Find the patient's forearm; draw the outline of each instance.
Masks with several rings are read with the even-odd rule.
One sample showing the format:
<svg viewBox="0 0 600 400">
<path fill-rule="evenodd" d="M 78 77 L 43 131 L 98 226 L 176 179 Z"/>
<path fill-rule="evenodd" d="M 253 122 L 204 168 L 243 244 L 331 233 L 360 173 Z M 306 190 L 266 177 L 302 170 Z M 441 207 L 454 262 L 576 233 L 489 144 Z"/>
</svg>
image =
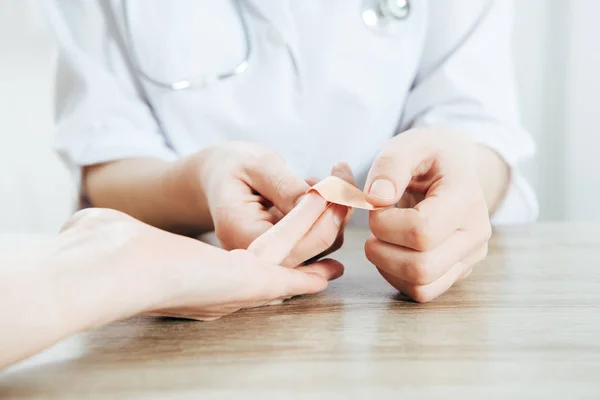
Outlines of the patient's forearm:
<svg viewBox="0 0 600 400">
<path fill-rule="evenodd" d="M 210 213 L 205 199 L 194 176 L 189 172 L 189 168 L 182 163 L 171 163 L 156 159 L 138 158 L 121 160 L 85 168 L 84 174 L 84 184 L 90 201 L 94 207 L 111 208 L 124 212 L 142 221 L 162 229 L 177 233 L 196 235 L 213 229 Z"/>
<path fill-rule="evenodd" d="M 117 263 L 95 263 L 91 248 L 76 245 L 79 238 L 61 235 L 23 253 L 13 254 L 0 254 L 0 318 L 4 323 L 0 333 L 0 369 L 30 356 L 56 343 L 71 334 L 140 313 L 146 306 L 144 302 L 149 298 L 146 287 L 136 284 L 140 279 L 140 273 L 133 268 L 125 268 Z"/>
</svg>

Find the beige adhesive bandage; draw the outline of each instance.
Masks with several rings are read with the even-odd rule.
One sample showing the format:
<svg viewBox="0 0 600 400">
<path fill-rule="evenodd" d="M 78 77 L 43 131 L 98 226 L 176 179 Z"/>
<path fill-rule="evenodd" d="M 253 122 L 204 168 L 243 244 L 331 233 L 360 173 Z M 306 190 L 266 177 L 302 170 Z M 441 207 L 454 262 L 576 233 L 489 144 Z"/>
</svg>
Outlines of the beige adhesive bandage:
<svg viewBox="0 0 600 400">
<path fill-rule="evenodd" d="M 370 210 L 379 210 L 387 207 L 375 207 L 366 200 L 366 194 L 355 186 L 335 176 L 329 176 L 309 189 L 307 193 L 316 192 L 327 201 L 333 203 L 355 208 Z"/>
</svg>

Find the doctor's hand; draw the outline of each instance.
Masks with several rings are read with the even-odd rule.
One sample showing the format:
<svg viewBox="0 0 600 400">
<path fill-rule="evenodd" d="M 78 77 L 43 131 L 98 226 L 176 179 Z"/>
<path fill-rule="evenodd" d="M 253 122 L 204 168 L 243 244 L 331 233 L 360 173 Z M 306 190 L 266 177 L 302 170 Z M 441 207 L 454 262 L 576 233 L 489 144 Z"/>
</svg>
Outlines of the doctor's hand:
<svg viewBox="0 0 600 400">
<path fill-rule="evenodd" d="M 419 302 L 428 302 L 448 290 L 456 281 L 469 275 L 475 265 L 486 257 L 491 231 L 488 207 L 478 175 L 481 157 L 487 157 L 492 152 L 474 143 L 467 137 L 444 130 L 410 130 L 390 140 L 373 163 L 368 176 L 365 188 L 369 201 L 375 206 L 386 206 L 397 205 L 397 207 L 370 212 L 369 222 L 372 233 L 365 246 L 366 255 L 388 282 L 404 294 Z M 491 164 L 503 171 L 506 167 L 494 154 Z M 498 182 L 499 193 L 506 182 Z"/>
<path fill-rule="evenodd" d="M 206 199 L 213 221 L 216 235 L 225 249 L 245 249 L 257 238 L 272 227 L 295 207 L 309 188 L 309 183 L 294 174 L 288 167 L 282 157 L 273 151 L 250 143 L 235 142 L 208 148 L 193 156 L 189 163 L 193 175 L 199 184 L 197 188 Z M 341 246 L 343 239 L 343 229 L 349 217 L 348 207 L 334 205 L 328 207 L 324 199 L 310 197 L 308 206 L 321 215 L 308 234 L 297 244 L 281 265 L 294 267 L 316 256 L 330 253 Z M 333 168 L 332 173 L 349 182 L 354 183 L 351 171 L 344 163 Z"/>
</svg>

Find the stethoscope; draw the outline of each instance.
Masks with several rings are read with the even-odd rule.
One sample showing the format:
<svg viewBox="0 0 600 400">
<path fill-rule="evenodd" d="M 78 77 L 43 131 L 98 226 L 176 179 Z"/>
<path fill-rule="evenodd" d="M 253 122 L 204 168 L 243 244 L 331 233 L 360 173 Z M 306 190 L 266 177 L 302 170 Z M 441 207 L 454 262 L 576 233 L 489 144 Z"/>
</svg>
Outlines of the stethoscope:
<svg viewBox="0 0 600 400">
<path fill-rule="evenodd" d="M 158 87 L 174 91 L 205 88 L 212 83 L 225 80 L 242 74 L 247 70 L 253 51 L 251 37 L 247 21 L 241 5 L 241 0 L 233 0 L 234 7 L 244 34 L 245 53 L 241 61 L 234 67 L 227 71 L 216 73 L 206 73 L 170 82 L 165 82 L 155 78 L 143 70 L 139 59 L 134 50 L 134 42 L 130 23 L 129 6 L 129 0 L 122 0 L 122 12 L 125 35 L 130 61 L 137 74 L 146 81 Z M 392 34 L 401 22 L 409 17 L 411 10 L 410 0 L 363 0 L 360 16 L 365 26 L 378 34 Z"/>
</svg>

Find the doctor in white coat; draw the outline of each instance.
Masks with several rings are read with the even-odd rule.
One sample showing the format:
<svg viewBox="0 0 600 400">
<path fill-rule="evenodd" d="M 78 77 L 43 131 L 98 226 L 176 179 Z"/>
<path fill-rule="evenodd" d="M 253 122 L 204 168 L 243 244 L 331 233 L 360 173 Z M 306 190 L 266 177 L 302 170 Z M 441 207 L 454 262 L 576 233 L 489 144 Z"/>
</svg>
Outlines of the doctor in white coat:
<svg viewBox="0 0 600 400">
<path fill-rule="evenodd" d="M 351 181 L 350 168 L 374 205 L 397 207 L 369 213 L 371 235 L 365 246 L 366 255 L 391 284 L 417 301 L 429 301 L 445 291 L 486 255 L 492 225 L 533 221 L 537 215 L 536 198 L 518 170 L 518 163 L 535 152 L 530 136 L 519 126 L 511 62 L 510 36 L 513 2 L 508 0 L 172 0 L 42 0 L 51 26 L 61 44 L 57 80 L 57 148 L 77 177 L 83 202 L 94 206 L 118 209 L 157 227 L 190 235 L 213 229 L 226 249 L 244 248 L 291 210 L 308 188 L 308 181 L 323 178 L 333 172 Z M 344 225 L 347 208 L 330 207 L 320 219 L 321 233 L 299 249 L 290 264 L 297 264 L 330 246 Z"/>
</svg>

